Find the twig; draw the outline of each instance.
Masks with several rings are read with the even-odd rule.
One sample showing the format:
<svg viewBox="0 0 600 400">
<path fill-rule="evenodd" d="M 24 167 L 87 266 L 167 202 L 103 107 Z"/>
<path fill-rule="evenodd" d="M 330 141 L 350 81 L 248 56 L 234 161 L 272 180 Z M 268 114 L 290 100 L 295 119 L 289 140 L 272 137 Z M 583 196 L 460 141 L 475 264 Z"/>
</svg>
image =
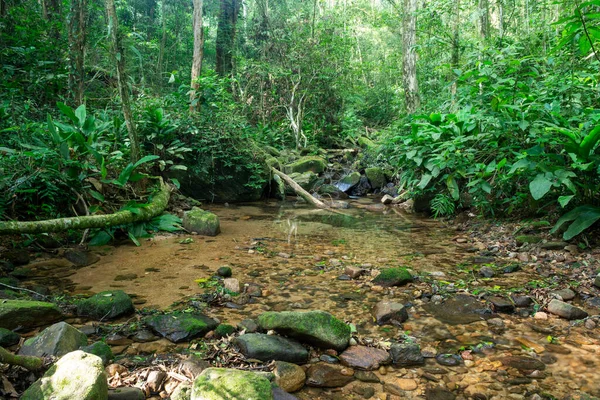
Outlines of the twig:
<svg viewBox="0 0 600 400">
<path fill-rule="evenodd" d="M 49 298 L 49 296 L 43 295 L 37 292 L 24 288 L 15 287 L 7 284 L 1 283 L 0 284 L 2 286 L 15 290 L 24 291 L 32 293 L 39 296 L 43 298 Z"/>
</svg>

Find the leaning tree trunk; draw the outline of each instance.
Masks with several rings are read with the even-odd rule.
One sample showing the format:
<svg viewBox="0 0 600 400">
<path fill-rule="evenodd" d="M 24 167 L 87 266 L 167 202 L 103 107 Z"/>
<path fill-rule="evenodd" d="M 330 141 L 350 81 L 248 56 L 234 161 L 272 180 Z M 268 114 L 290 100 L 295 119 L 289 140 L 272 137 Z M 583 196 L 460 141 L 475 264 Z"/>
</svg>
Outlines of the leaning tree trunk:
<svg viewBox="0 0 600 400">
<path fill-rule="evenodd" d="M 233 56 L 236 32 L 237 20 L 241 4 L 241 0 L 221 0 L 216 43 L 216 70 L 219 75 L 223 77 L 230 75 L 233 69 Z"/>
<path fill-rule="evenodd" d="M 404 0 L 403 35 L 403 83 L 405 94 L 406 111 L 410 114 L 415 113 L 420 107 L 420 100 L 416 66 L 417 59 L 416 48 L 416 22 L 417 0 Z"/>
<path fill-rule="evenodd" d="M 69 19 L 69 77 L 68 81 L 70 90 L 76 107 L 84 103 L 84 95 L 85 73 L 84 69 L 85 57 L 85 50 L 87 35 L 87 0 L 72 0 Z"/>
<path fill-rule="evenodd" d="M 314 197 L 304 189 L 290 177 L 274 168 L 271 168 L 273 173 L 277 175 L 283 179 L 285 183 L 289 185 L 298 195 L 310 204 L 318 208 L 327 209 L 331 208 L 324 203 Z"/>
<path fill-rule="evenodd" d="M 37 371 L 42 369 L 44 365 L 43 361 L 40 357 L 17 355 L 11 353 L 2 347 L 0 347 L 0 363 L 5 364 L 19 366 L 31 371 Z"/>
<path fill-rule="evenodd" d="M 138 161 L 140 156 L 140 145 L 131 109 L 130 96 L 127 80 L 125 53 L 122 41 L 122 37 L 119 28 L 114 0 L 106 0 L 106 5 L 108 20 L 108 27 L 111 40 L 111 55 L 116 66 L 117 79 L 118 87 L 122 105 L 122 110 L 130 142 L 131 162 L 134 163 Z"/>
<path fill-rule="evenodd" d="M 170 193 L 171 189 L 161 181 L 161 191 L 155 195 L 149 205 L 141 208 L 135 213 L 126 210 L 117 212 L 113 214 L 101 215 L 96 215 L 38 221 L 0 221 L 0 235 L 5 234 L 32 234 L 62 232 L 73 229 L 78 230 L 86 229 L 103 228 L 120 225 L 128 224 L 141 221 L 147 221 L 162 213 L 167 206 L 170 198 Z"/>
<path fill-rule="evenodd" d="M 190 107 L 190 111 L 196 110 L 197 96 L 197 92 L 199 88 L 199 84 L 198 80 L 201 74 L 203 55 L 204 38 L 203 35 L 203 18 L 202 14 L 203 2 L 202 0 L 193 0 L 194 5 L 193 20 L 194 44 L 193 59 L 192 63 L 191 78 Z"/>
</svg>

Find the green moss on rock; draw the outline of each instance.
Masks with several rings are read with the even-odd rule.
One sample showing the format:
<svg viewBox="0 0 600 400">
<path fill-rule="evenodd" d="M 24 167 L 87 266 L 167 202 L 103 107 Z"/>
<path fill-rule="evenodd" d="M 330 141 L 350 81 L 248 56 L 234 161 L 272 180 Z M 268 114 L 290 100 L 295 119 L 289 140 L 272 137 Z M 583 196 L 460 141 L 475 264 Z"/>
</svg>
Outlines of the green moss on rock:
<svg viewBox="0 0 600 400">
<path fill-rule="evenodd" d="M 379 189 L 385 186 L 387 182 L 383 169 L 377 167 L 365 168 L 365 175 L 369 181 L 370 185 L 375 189 Z"/>
<path fill-rule="evenodd" d="M 144 322 L 157 333 L 173 342 L 187 341 L 204 335 L 218 326 L 216 321 L 202 314 L 195 314 L 189 313 L 175 312 L 168 314 L 160 314 L 147 317 Z"/>
<path fill-rule="evenodd" d="M 5 347 L 9 347 L 19 343 L 20 339 L 20 336 L 16 333 L 4 328 L 0 328 L 0 346 Z"/>
<path fill-rule="evenodd" d="M 233 399 L 256 400 L 273 400 L 271 381 L 265 375 L 254 372 L 220 368 L 208 368 L 199 375 L 194 382 L 191 395 L 191 400 L 214 400 Z"/>
<path fill-rule="evenodd" d="M 62 314 L 58 307 L 54 304 L 45 302 L 20 300 L 3 300 L 0 304 L 0 328 L 13 329 L 20 327 L 27 329 L 50 324 L 62 318 Z"/>
<path fill-rule="evenodd" d="M 39 335 L 29 339 L 25 342 L 19 351 L 20 355 L 41 357 L 48 356 L 54 356 L 59 357 L 76 350 L 83 346 L 87 345 L 87 336 L 82 332 L 65 322 L 60 322 L 50 326 L 42 331 Z"/>
<path fill-rule="evenodd" d="M 383 269 L 377 277 L 373 281 L 374 284 L 387 287 L 404 285 L 405 284 L 413 281 L 413 278 L 411 274 L 406 268 L 402 267 L 395 267 L 393 268 Z"/>
<path fill-rule="evenodd" d="M 236 330 L 237 329 L 233 326 L 228 324 L 219 324 L 215 330 L 215 336 L 218 338 L 222 338 L 233 334 Z"/>
<path fill-rule="evenodd" d="M 106 343 L 99 341 L 87 346 L 82 347 L 81 350 L 87 353 L 95 355 L 101 358 L 104 365 L 108 365 L 108 362 L 114 358 L 111 348 Z"/>
<path fill-rule="evenodd" d="M 220 224 L 218 216 L 210 212 L 201 209 L 195 206 L 193 209 L 184 213 L 182 223 L 186 230 L 207 236 L 217 236 L 220 232 Z"/>
<path fill-rule="evenodd" d="M 515 237 L 516 243 L 519 246 L 527 243 L 530 244 L 534 244 L 539 243 L 542 241 L 542 237 L 533 235 L 521 235 Z"/>
<path fill-rule="evenodd" d="M 308 171 L 312 171 L 313 173 L 318 174 L 324 172 L 327 166 L 325 159 L 317 156 L 307 156 L 301 158 L 293 163 L 287 164 L 284 168 L 286 174 L 297 173 L 303 173 Z"/>
<path fill-rule="evenodd" d="M 96 319 L 100 319 L 104 320 L 117 318 L 121 316 L 133 313 L 135 310 L 132 300 L 126 293 L 120 290 L 114 291 L 106 291 L 98 293 L 87 299 L 81 300 L 77 307 L 77 314 L 80 316 L 84 316 Z"/>
<path fill-rule="evenodd" d="M 350 327 L 327 312 L 321 311 L 298 312 L 294 311 L 286 311 L 282 312 L 267 312 L 259 316 L 257 321 L 259 326 L 264 330 L 275 330 L 280 333 L 297 339 L 315 346 L 328 349 L 332 348 L 340 351 L 345 349 L 348 345 L 350 337 L 351 331 Z"/>
</svg>

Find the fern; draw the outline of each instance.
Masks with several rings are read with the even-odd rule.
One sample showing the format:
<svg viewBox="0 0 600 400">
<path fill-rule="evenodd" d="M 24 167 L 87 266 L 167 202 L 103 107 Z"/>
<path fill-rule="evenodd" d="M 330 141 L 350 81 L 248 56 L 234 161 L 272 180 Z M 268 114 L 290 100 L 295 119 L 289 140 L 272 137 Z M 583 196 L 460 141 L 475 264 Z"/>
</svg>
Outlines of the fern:
<svg viewBox="0 0 600 400">
<path fill-rule="evenodd" d="M 440 216 L 445 216 L 454 214 L 455 210 L 455 203 L 451 198 L 444 194 L 440 194 L 442 193 L 436 195 L 429 205 L 434 214 L 434 218 L 438 218 Z"/>
</svg>

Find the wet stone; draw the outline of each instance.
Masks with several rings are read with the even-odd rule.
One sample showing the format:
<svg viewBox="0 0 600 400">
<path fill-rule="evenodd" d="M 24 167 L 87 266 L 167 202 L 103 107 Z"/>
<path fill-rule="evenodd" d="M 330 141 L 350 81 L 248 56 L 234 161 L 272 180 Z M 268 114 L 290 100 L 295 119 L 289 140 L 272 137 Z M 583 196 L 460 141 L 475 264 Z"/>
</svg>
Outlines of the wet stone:
<svg viewBox="0 0 600 400">
<path fill-rule="evenodd" d="M 333 356 L 326 354 L 324 354 L 319 357 L 319 360 L 327 363 L 334 364 L 339 364 L 340 362 L 341 361 L 337 358 Z"/>
<path fill-rule="evenodd" d="M 384 325 L 388 324 L 397 325 L 401 324 L 408 319 L 408 314 L 406 308 L 403 304 L 392 302 L 386 301 L 382 301 L 377 303 L 373 311 L 373 314 L 378 325 Z"/>
<path fill-rule="evenodd" d="M 275 376 L 275 382 L 285 391 L 289 393 L 300 390 L 305 385 L 306 375 L 304 369 L 297 365 L 291 363 L 280 361 L 275 361 L 273 372 Z"/>
<path fill-rule="evenodd" d="M 458 366 L 462 364 L 462 359 L 459 355 L 453 354 L 440 354 L 435 357 L 436 360 L 440 365 L 452 367 Z"/>
<path fill-rule="evenodd" d="M 356 371 L 354 376 L 357 380 L 368 383 L 379 383 L 380 379 L 373 372 L 367 371 L 357 370 L 359 371 Z"/>
<path fill-rule="evenodd" d="M 524 307 L 528 307 L 532 305 L 533 304 L 533 300 L 532 298 L 528 296 L 524 296 L 512 295 L 511 298 L 514 303 L 515 307 L 523 308 Z"/>
<path fill-rule="evenodd" d="M 0 346 L 5 347 L 9 347 L 18 344 L 20 340 L 20 335 L 10 330 L 4 328 L 0 328 Z"/>
<path fill-rule="evenodd" d="M 567 287 L 566 289 L 563 289 L 555 291 L 550 292 L 550 294 L 558 296 L 564 301 L 568 301 L 574 299 L 576 295 L 576 293 Z"/>
<path fill-rule="evenodd" d="M 386 287 L 399 286 L 406 284 L 413 281 L 413 278 L 406 268 L 388 268 L 382 270 L 375 278 L 373 281 L 373 284 Z"/>
<path fill-rule="evenodd" d="M 492 305 L 494 311 L 497 312 L 506 313 L 510 313 L 514 312 L 515 308 L 515 307 L 511 301 L 507 299 L 501 297 L 495 296 L 491 297 L 486 298 Z"/>
<path fill-rule="evenodd" d="M 342 387 L 353 380 L 353 376 L 348 374 L 348 368 L 340 365 L 330 364 L 319 362 L 312 365 L 306 372 L 307 377 L 306 384 L 313 387 Z"/>
<path fill-rule="evenodd" d="M 364 370 L 373 370 L 377 369 L 382 365 L 390 362 L 390 356 L 387 351 L 371 347 L 361 346 L 351 346 L 340 355 L 340 360 L 342 364 L 353 368 Z"/>
<path fill-rule="evenodd" d="M 480 275 L 485 278 L 491 278 L 495 276 L 495 272 L 492 268 L 487 266 L 482 266 L 479 271 L 479 275 Z"/>
<path fill-rule="evenodd" d="M 217 269 L 217 275 L 226 278 L 228 278 L 232 276 L 232 270 L 230 267 L 226 266 L 223 266 Z"/>
<path fill-rule="evenodd" d="M 475 298 L 467 295 L 460 294 L 439 304 L 431 303 L 426 303 L 423 307 L 426 311 L 430 313 L 441 322 L 453 325 L 467 324 L 483 320 L 483 316 L 491 314 L 491 310 Z"/>
<path fill-rule="evenodd" d="M 95 253 L 87 251 L 79 250 L 70 250 L 65 253 L 65 258 L 72 263 L 77 267 L 85 267 L 93 264 L 99 261 L 100 257 Z"/>
<path fill-rule="evenodd" d="M 552 299 L 548 305 L 548 312 L 569 320 L 574 320 L 583 319 L 588 316 L 587 312 L 579 308 L 558 300 Z"/>
<path fill-rule="evenodd" d="M 425 391 L 425 400 L 456 400 L 456 395 L 444 388 L 440 387 L 427 387 Z"/>
<path fill-rule="evenodd" d="M 598 309 L 600 309 L 600 297 L 595 297 L 587 299 L 585 303 L 587 307 Z"/>
<path fill-rule="evenodd" d="M 366 399 L 368 399 L 372 398 L 375 394 L 375 389 L 369 386 L 358 386 L 358 385 L 353 387 L 353 392 L 361 396 Z"/>
<path fill-rule="evenodd" d="M 530 357 L 522 356 L 508 356 L 510 357 L 505 357 L 500 360 L 503 365 L 509 367 L 514 368 L 520 371 L 524 371 L 545 370 L 546 366 L 542 361 Z"/>
<path fill-rule="evenodd" d="M 570 354 L 571 350 L 563 346 L 549 343 L 545 345 L 545 349 L 549 352 L 555 353 L 558 354 Z"/>
<path fill-rule="evenodd" d="M 138 275 L 134 273 L 130 273 L 128 274 L 120 274 L 114 277 L 116 278 L 112 279 L 115 281 L 130 281 L 134 280 L 138 278 Z"/>
<path fill-rule="evenodd" d="M 510 264 L 512 265 L 505 266 L 502 270 L 503 273 L 505 274 L 509 274 L 517 272 L 521 270 L 521 266 L 518 264 Z"/>
<path fill-rule="evenodd" d="M 392 364 L 399 366 L 406 366 L 419 365 L 424 364 L 424 358 L 421 353 L 421 350 L 419 345 L 415 343 L 393 343 L 390 349 L 390 353 L 392 360 Z"/>
<path fill-rule="evenodd" d="M 551 354 L 543 354 L 540 359 L 543 363 L 547 365 L 555 364 L 558 360 L 559 359 L 555 356 Z"/>
<path fill-rule="evenodd" d="M 234 339 L 233 343 L 239 348 L 241 353 L 248 358 L 257 359 L 263 361 L 269 361 L 274 360 L 295 363 L 305 363 L 308 359 L 308 352 L 300 343 L 280 336 L 253 333 L 242 335 Z"/>
<path fill-rule="evenodd" d="M 64 322 L 59 322 L 45 329 L 38 335 L 26 341 L 19 351 L 19 355 L 34 356 L 38 357 L 49 356 L 53 356 L 60 357 L 70 352 L 74 351 L 87 344 L 87 336 L 72 326 Z"/>
<path fill-rule="evenodd" d="M 258 331 L 259 327 L 256 322 L 252 319 L 243 319 L 238 325 L 238 329 L 241 330 L 245 330 L 247 334 L 248 333 L 254 333 Z"/>
<path fill-rule="evenodd" d="M 204 335 L 218 326 L 218 322 L 202 314 L 198 314 L 175 312 L 170 314 L 156 315 L 148 317 L 143 321 L 155 332 L 175 343 L 183 341 L 187 341 Z"/>
<path fill-rule="evenodd" d="M 20 266 L 28 264 L 30 261 L 30 257 L 29 253 L 27 249 L 15 249 L 13 250 L 9 250 L 4 252 L 0 254 L 0 258 L 10 262 L 15 266 Z"/>
<path fill-rule="evenodd" d="M 136 342 L 142 342 L 140 343 L 150 342 L 158 339 L 158 337 L 148 330 L 144 329 L 139 331 L 133 336 L 133 340 Z"/>
</svg>

